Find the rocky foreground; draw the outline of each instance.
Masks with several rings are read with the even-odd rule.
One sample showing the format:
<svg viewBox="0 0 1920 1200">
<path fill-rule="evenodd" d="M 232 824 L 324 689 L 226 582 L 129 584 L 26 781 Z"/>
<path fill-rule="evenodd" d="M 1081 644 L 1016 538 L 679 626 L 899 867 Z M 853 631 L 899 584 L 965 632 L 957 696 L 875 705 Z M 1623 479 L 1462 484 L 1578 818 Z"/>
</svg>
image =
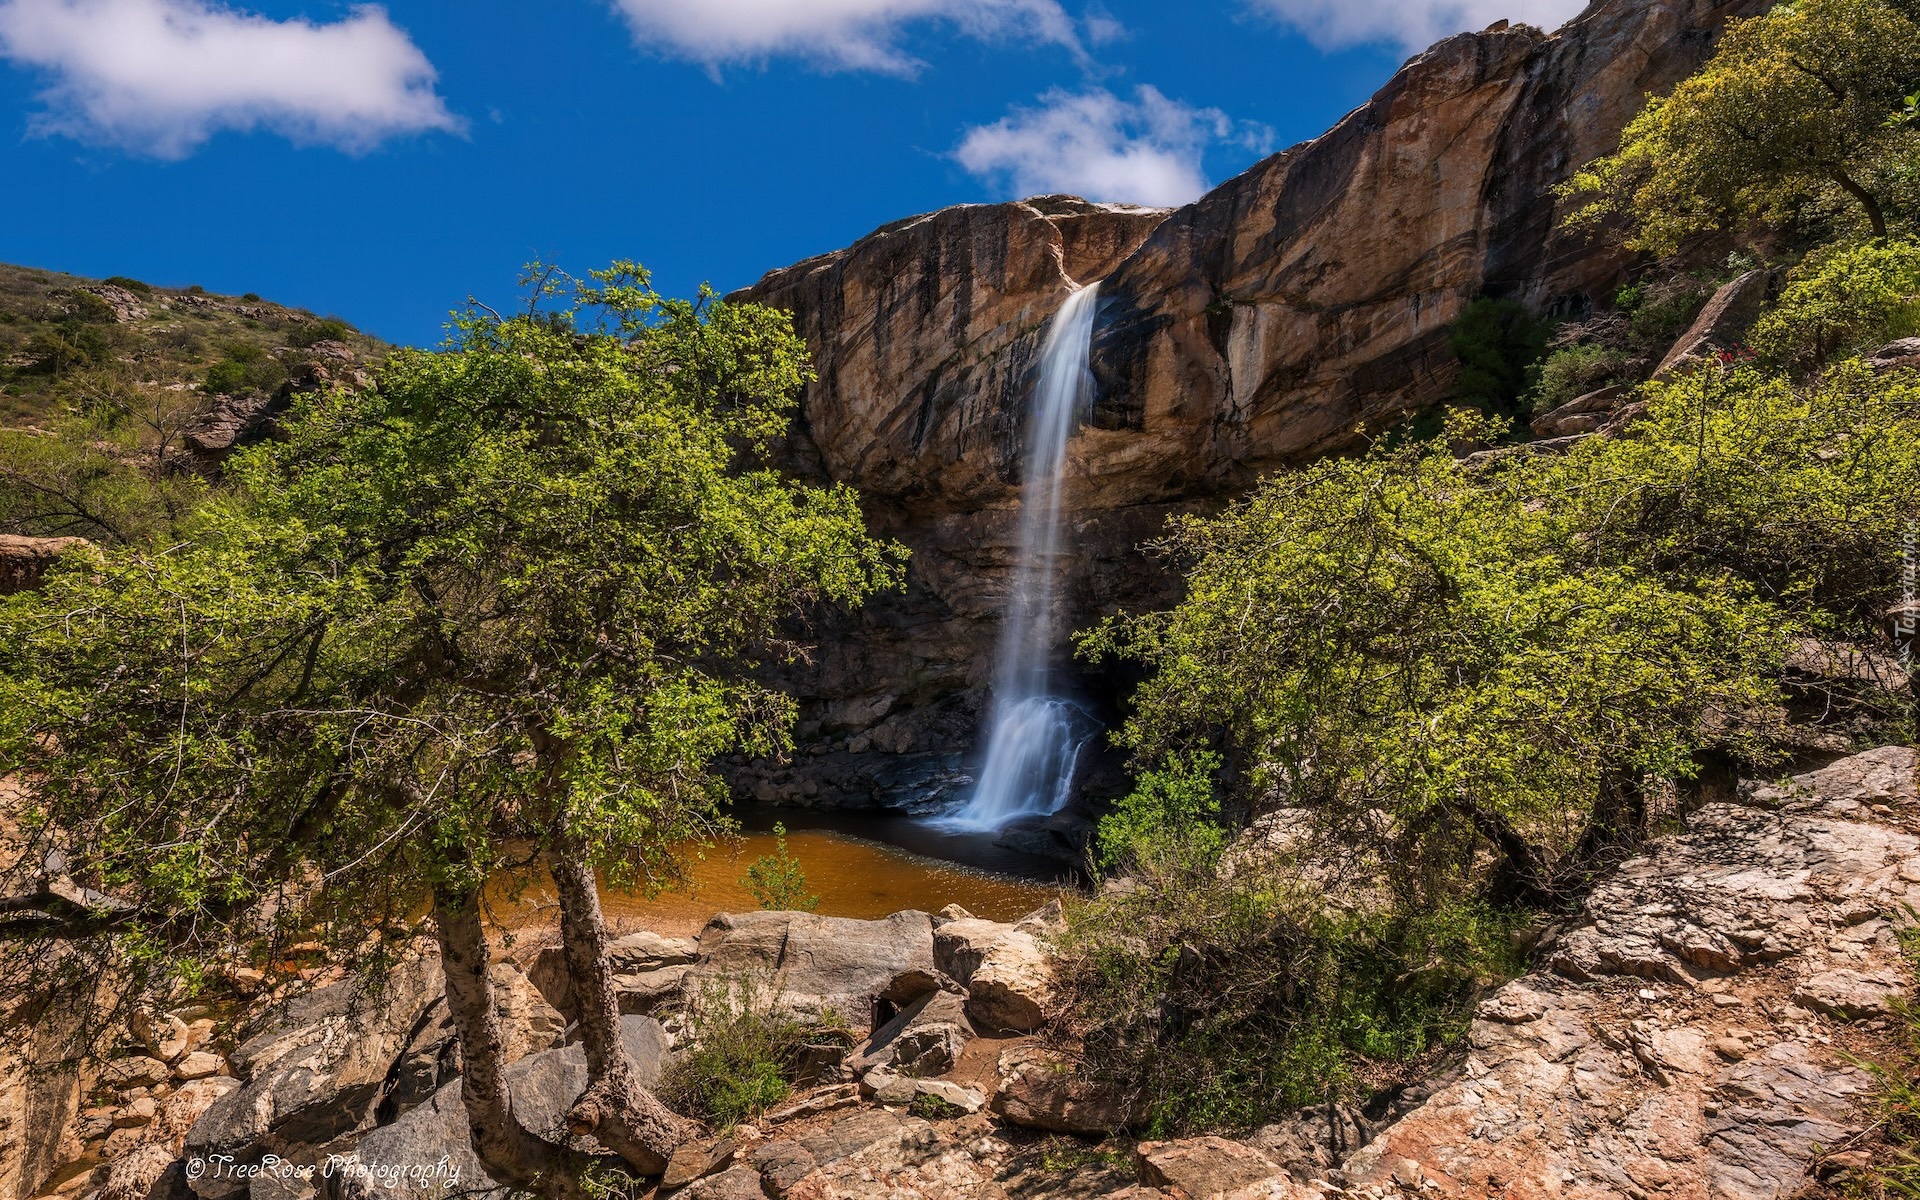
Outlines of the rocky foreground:
<svg viewBox="0 0 1920 1200">
<path fill-rule="evenodd" d="M 1853 1062 L 1884 1050 L 1898 1033 L 1894 1004 L 1913 984 L 1901 939 L 1920 891 L 1920 806 L 1913 749 L 1887 746 L 1702 809 L 1595 889 L 1582 916 L 1546 933 L 1532 971 L 1483 1002 L 1467 1043 L 1445 1074 L 1376 1108 L 1313 1110 L 1245 1137 L 1137 1143 L 1110 1135 L 1127 1121 L 1125 1107 L 1070 1050 L 1046 1042 L 1053 909 L 1007 925 L 952 910 L 862 922 L 787 912 L 719 916 L 695 940 L 636 933 L 619 943 L 627 1044 L 651 1083 L 685 1037 L 679 1006 L 720 980 L 771 980 L 783 1004 L 830 1015 L 848 1031 L 811 1048 L 815 1080 L 757 1123 L 682 1147 L 656 1193 L 699 1200 L 873 1198 L 960 1200 L 1084 1196 L 1235 1198 L 1442 1196 L 1775 1198 L 1865 1162 L 1858 1145 L 1874 1119 L 1872 1079 Z M 135 1024 L 140 1045 L 72 1090 L 89 1102 L 65 1113 L 23 1075 L 7 1081 L 4 1126 L 14 1194 L 97 1200 L 353 1200 L 498 1192 L 466 1143 L 457 1059 L 435 959 L 421 956 L 400 967 L 377 994 L 337 982 L 229 1032 L 199 1009 L 150 1015 Z M 555 951 L 523 946 L 495 971 L 512 1048 L 516 1114 L 551 1137 L 585 1082 L 584 1058 L 567 1039 L 571 996 Z M 24 1160 L 42 1163 L 38 1180 L 19 1174 Z"/>
</svg>

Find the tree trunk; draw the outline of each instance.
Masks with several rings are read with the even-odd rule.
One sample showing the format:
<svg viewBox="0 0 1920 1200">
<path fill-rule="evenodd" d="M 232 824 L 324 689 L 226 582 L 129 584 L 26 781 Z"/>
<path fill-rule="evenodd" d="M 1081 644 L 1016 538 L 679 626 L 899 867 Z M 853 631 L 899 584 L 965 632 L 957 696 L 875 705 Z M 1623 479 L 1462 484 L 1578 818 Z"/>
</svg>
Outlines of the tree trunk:
<svg viewBox="0 0 1920 1200">
<path fill-rule="evenodd" d="M 569 1114 L 569 1127 L 577 1134 L 590 1134 L 645 1176 L 662 1173 L 675 1148 L 692 1136 L 693 1126 L 639 1084 L 634 1063 L 620 1036 L 620 1017 L 595 871 L 583 855 L 564 847 L 552 865 L 560 902 L 563 947 L 577 1009 L 578 1027 L 588 1066 L 588 1088 Z"/>
<path fill-rule="evenodd" d="M 444 966 L 446 997 L 462 1057 L 462 1097 L 473 1147 L 495 1181 L 525 1190 L 536 1190 L 554 1200 L 584 1200 L 579 1182 L 588 1163 L 585 1156 L 531 1134 L 515 1118 L 506 1074 L 503 1041 L 490 979 L 490 952 L 480 915 L 478 889 L 457 889 L 441 884 L 433 892 L 434 920 Z"/>
<path fill-rule="evenodd" d="M 1885 238 L 1889 232 L 1881 204 L 1869 190 L 1848 176 L 1845 171 L 1836 169 L 1832 173 L 1833 180 L 1859 202 L 1867 212 L 1874 238 Z"/>
</svg>

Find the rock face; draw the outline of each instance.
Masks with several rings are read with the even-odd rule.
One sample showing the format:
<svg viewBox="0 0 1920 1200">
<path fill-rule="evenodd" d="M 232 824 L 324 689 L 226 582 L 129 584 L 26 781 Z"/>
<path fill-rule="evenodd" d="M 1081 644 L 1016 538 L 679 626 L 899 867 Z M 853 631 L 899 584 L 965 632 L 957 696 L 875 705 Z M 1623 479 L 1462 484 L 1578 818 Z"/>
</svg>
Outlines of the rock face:
<svg viewBox="0 0 1920 1200">
<path fill-rule="evenodd" d="M 1447 331 L 1464 306 L 1482 295 L 1518 298 L 1538 311 L 1580 316 L 1616 283 L 1625 259 L 1581 236 L 1557 233 L 1553 186 L 1583 162 L 1608 151 L 1649 93 L 1664 92 L 1704 61 L 1724 20 L 1765 9 L 1767 0 L 1603 0 L 1554 36 L 1522 25 L 1451 37 L 1405 65 L 1383 89 L 1324 136 L 1266 160 L 1190 205 L 1168 213 L 1053 198 L 949 209 L 889 225 L 848 248 L 771 274 L 741 296 L 792 311 L 818 366 L 790 447 L 794 469 L 858 487 L 875 528 L 914 550 L 907 592 L 817 629 L 818 662 L 786 683 L 802 697 L 801 754 L 788 766 L 740 764 L 736 785 L 763 800 L 852 807 L 932 805 L 965 789 L 1011 567 L 1025 408 L 1044 324 L 1073 285 L 1102 281 L 1092 358 L 1098 396 L 1067 456 L 1065 539 L 1078 550 L 1059 591 L 1062 628 L 1082 627 L 1107 611 L 1170 602 L 1176 582 L 1138 551 L 1172 513 L 1217 505 L 1267 470 L 1351 445 L 1361 422 L 1377 427 L 1444 398 L 1454 372 Z M 1070 661 L 1063 645 L 1059 675 L 1099 708 L 1118 689 Z"/>
<path fill-rule="evenodd" d="M 1746 804 L 1712 804 L 1690 817 L 1686 830 L 1625 865 L 1588 898 L 1586 920 L 1559 940 L 1545 969 L 1503 986 L 1478 1012 L 1464 1069 L 1349 1160 L 1344 1169 L 1358 1196 L 1397 1196 L 1408 1183 L 1432 1195 L 1590 1198 L 1647 1195 L 1757 1200 L 1796 1193 L 1816 1153 L 1840 1146 L 1870 1123 L 1871 1080 L 1835 1047 L 1831 1021 L 1874 1017 L 1911 984 L 1893 927 L 1905 905 L 1920 899 L 1920 838 L 1888 822 L 1920 818 L 1912 749 L 1892 747 L 1858 755 L 1779 787 L 1752 788 Z"/>
</svg>

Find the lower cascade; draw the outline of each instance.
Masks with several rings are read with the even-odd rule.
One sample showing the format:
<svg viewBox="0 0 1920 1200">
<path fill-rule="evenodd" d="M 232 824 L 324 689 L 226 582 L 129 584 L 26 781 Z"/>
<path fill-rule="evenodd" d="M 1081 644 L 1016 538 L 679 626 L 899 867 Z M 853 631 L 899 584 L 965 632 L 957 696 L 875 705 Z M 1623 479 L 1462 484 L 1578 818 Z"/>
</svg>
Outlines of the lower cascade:
<svg viewBox="0 0 1920 1200">
<path fill-rule="evenodd" d="M 1093 393 L 1089 357 L 1098 286 L 1093 283 L 1069 295 L 1051 323 L 1043 349 L 1027 429 L 1018 561 L 998 650 L 984 762 L 972 794 L 939 824 L 956 831 L 993 831 L 1020 817 L 1054 813 L 1068 801 L 1080 752 L 1096 725 L 1078 704 L 1050 693 L 1049 662 L 1055 643 L 1054 597 L 1060 546 L 1061 495 L 1066 446 Z"/>
</svg>

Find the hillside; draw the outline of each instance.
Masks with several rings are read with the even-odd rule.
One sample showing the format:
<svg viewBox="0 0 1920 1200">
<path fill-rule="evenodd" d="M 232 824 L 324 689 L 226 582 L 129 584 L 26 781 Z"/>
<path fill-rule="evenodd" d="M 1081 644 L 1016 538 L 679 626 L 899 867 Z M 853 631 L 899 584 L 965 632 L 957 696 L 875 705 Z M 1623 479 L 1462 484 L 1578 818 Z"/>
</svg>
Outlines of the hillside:
<svg viewBox="0 0 1920 1200">
<path fill-rule="evenodd" d="M 219 296 L 197 288 L 161 288 L 123 277 L 93 280 L 28 267 L 0 265 L 0 481 L 0 532 L 122 539 L 189 504 L 199 477 L 271 418 L 292 394 L 350 380 L 385 348 L 342 320 L 247 297 Z"/>
</svg>

